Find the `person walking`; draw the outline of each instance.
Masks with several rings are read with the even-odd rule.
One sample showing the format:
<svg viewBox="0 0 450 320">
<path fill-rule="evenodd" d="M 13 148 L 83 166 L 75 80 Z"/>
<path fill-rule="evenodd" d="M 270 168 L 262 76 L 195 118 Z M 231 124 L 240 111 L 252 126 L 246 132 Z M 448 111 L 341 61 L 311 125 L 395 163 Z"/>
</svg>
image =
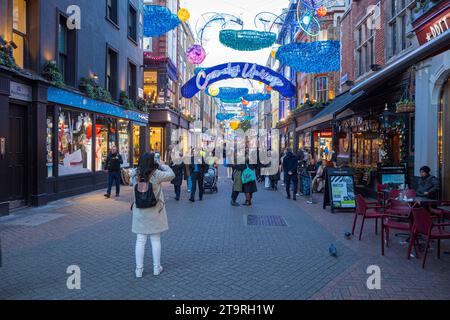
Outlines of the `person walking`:
<svg viewBox="0 0 450 320">
<path fill-rule="evenodd" d="M 204 175 L 208 170 L 208 166 L 205 162 L 202 150 L 200 153 L 200 157 L 196 158 L 192 153 L 191 159 L 191 163 L 190 168 L 192 184 L 190 200 L 191 202 L 195 202 L 195 197 L 197 186 L 199 190 L 199 201 L 203 201 L 204 187 Z"/>
<path fill-rule="evenodd" d="M 183 182 L 183 178 L 184 170 L 185 166 L 183 162 L 176 164 L 172 161 L 171 160 L 170 166 L 175 175 L 175 177 L 171 182 L 174 186 L 175 196 L 175 200 L 179 202 L 181 195 L 181 187 Z M 180 159 L 182 159 L 183 155 L 180 151 L 179 157 L 180 155 Z"/>
<path fill-rule="evenodd" d="M 257 187 L 255 170 L 257 169 L 257 165 L 255 164 L 251 164 L 250 165 L 248 161 L 246 161 L 245 169 L 242 173 L 245 177 L 245 175 L 254 176 L 248 182 L 244 181 L 242 177 L 242 191 L 245 195 L 246 200 L 244 204 L 242 205 L 247 206 L 252 206 L 253 194 L 257 192 Z M 251 170 L 252 174 L 249 174 Z"/>
<path fill-rule="evenodd" d="M 113 183 L 115 182 L 116 190 L 116 197 L 120 196 L 121 171 L 121 165 L 123 162 L 122 156 L 118 152 L 117 146 L 113 146 L 110 153 L 108 154 L 107 159 L 105 165 L 105 172 L 108 172 L 108 186 L 106 194 L 104 195 L 107 199 L 111 197 L 111 191 Z"/>
<path fill-rule="evenodd" d="M 291 199 L 291 183 L 293 183 L 293 198 L 294 202 L 296 199 L 298 188 L 298 157 L 292 152 L 290 148 L 286 149 L 286 154 L 283 160 L 283 166 L 284 178 L 286 189 L 287 195 L 287 199 Z"/>
<path fill-rule="evenodd" d="M 132 232 L 137 235 L 135 251 L 136 265 L 135 273 L 137 278 L 143 277 L 144 263 L 144 259 L 146 243 L 149 235 L 151 241 L 153 261 L 153 274 L 157 276 L 163 271 L 160 260 L 161 256 L 161 234 L 169 229 L 163 192 L 161 184 L 164 182 L 169 182 L 175 178 L 175 174 L 169 166 L 155 162 L 155 153 L 143 155 L 139 161 L 138 178 L 138 183 L 135 187 L 135 202 L 132 207 L 133 218 L 132 219 Z M 136 207 L 136 194 L 148 193 L 150 187 L 157 205 L 142 209 Z"/>
<path fill-rule="evenodd" d="M 228 168 L 232 168 L 232 177 L 233 185 L 231 197 L 231 205 L 236 207 L 240 206 L 237 200 L 240 193 L 243 192 L 242 175 L 243 171 L 246 169 L 246 165 L 230 165 L 229 163 Z"/>
</svg>

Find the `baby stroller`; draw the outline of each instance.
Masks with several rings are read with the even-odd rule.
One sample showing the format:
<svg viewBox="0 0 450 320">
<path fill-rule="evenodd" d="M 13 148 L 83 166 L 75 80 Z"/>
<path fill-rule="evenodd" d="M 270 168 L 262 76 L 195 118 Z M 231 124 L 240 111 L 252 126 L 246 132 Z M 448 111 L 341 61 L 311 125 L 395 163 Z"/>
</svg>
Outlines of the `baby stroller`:
<svg viewBox="0 0 450 320">
<path fill-rule="evenodd" d="M 218 193 L 217 183 L 218 177 L 217 172 L 217 168 L 211 166 L 204 176 L 204 190 L 210 190 L 211 192 Z"/>
</svg>

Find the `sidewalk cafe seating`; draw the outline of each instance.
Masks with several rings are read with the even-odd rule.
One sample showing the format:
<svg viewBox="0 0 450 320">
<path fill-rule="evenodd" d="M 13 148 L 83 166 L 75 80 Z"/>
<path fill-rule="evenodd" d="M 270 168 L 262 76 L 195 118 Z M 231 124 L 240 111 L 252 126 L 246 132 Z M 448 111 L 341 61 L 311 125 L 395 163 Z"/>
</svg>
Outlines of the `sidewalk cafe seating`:
<svg viewBox="0 0 450 320">
<path fill-rule="evenodd" d="M 363 219 L 361 225 L 359 237 L 359 240 L 361 240 L 365 221 L 367 219 L 375 219 L 375 234 L 377 234 L 378 224 L 378 219 L 381 219 L 384 208 L 384 206 L 373 203 L 367 203 L 361 195 L 357 195 L 356 199 L 357 205 L 355 212 L 355 215 L 352 230 L 352 235 L 354 235 L 357 219 L 360 214 Z"/>
<path fill-rule="evenodd" d="M 412 247 L 416 240 L 419 235 L 424 235 L 426 238 L 425 250 L 422 264 L 422 268 L 424 268 L 431 240 L 437 240 L 437 256 L 440 260 L 440 248 L 441 240 L 450 239 L 450 232 L 445 230 L 445 226 L 446 227 L 450 226 L 450 223 L 434 223 L 432 218 L 431 213 L 424 208 L 413 208 L 412 210 L 414 221 L 413 226 L 412 237 L 409 243 L 408 249 L 408 253 L 407 257 L 410 258 Z M 416 257 L 418 257 L 417 249 L 415 246 Z"/>
<path fill-rule="evenodd" d="M 450 206 L 450 201 L 439 201 L 436 208 L 433 208 L 430 203 L 430 205 L 429 210 L 431 214 L 439 218 L 439 221 L 442 222 L 445 217 L 450 218 L 450 212 L 445 210 L 440 209 L 437 207 L 446 206 Z"/>
</svg>

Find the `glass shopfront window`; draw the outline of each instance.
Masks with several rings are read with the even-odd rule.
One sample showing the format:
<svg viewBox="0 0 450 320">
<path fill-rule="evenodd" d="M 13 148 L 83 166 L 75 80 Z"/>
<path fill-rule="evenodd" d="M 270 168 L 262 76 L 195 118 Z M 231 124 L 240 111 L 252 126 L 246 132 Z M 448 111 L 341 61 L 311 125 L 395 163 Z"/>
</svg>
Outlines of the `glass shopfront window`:
<svg viewBox="0 0 450 320">
<path fill-rule="evenodd" d="M 159 127 L 153 127 L 155 128 L 151 128 L 150 141 L 150 149 L 154 152 L 158 152 L 163 158 L 163 132 L 164 132 L 163 128 Z"/>
<path fill-rule="evenodd" d="M 47 177 L 53 177 L 54 175 L 53 165 L 54 157 L 54 143 L 55 139 L 54 130 L 54 111 L 53 107 L 47 107 L 47 131 L 46 142 L 47 164 Z"/>
<path fill-rule="evenodd" d="M 133 140 L 133 162 L 134 166 L 137 166 L 139 162 L 140 152 L 140 128 L 142 128 L 138 125 L 134 125 L 132 126 Z"/>
<path fill-rule="evenodd" d="M 126 168 L 131 166 L 130 165 L 130 141 L 129 126 L 130 122 L 128 121 L 123 120 L 119 120 L 119 153 L 121 154 L 123 161 L 122 167 Z"/>
<path fill-rule="evenodd" d="M 96 152 L 95 161 L 96 165 L 95 167 L 97 171 L 101 171 L 105 169 L 104 167 L 109 151 L 113 146 L 117 146 L 117 141 L 116 137 L 117 131 L 117 124 L 116 119 L 106 117 L 102 116 L 98 116 L 96 120 Z"/>
<path fill-rule="evenodd" d="M 379 161 L 380 163 L 380 148 L 381 140 L 377 138 L 369 138 L 364 136 L 364 134 L 354 134 L 353 137 L 352 163 L 359 165 L 376 166 Z"/>
<path fill-rule="evenodd" d="M 91 159 L 92 155 L 92 121 L 89 113 L 84 113 L 76 111 L 60 108 L 58 127 L 58 166 L 59 176 L 91 172 L 92 170 L 92 163 Z"/>
</svg>

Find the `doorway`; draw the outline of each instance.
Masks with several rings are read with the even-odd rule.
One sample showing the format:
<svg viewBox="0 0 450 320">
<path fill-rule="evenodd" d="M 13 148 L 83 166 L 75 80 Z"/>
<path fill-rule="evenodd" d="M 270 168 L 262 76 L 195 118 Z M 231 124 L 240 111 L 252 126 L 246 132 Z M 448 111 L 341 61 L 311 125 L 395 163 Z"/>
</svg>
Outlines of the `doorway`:
<svg viewBox="0 0 450 320">
<path fill-rule="evenodd" d="M 442 199 L 450 199 L 450 138 L 448 134 L 450 130 L 450 77 L 445 82 L 442 88 L 440 97 L 439 102 L 439 119 L 438 136 L 439 174 L 441 179 L 442 193 Z"/>
<path fill-rule="evenodd" d="M 7 154 L 8 180 L 10 184 L 9 191 L 9 195 L 8 199 L 10 203 L 10 208 L 13 209 L 27 204 L 28 193 L 27 172 L 27 146 L 27 108 L 22 106 L 11 104 L 10 106 L 9 119 L 9 144 L 7 141 Z"/>
</svg>

